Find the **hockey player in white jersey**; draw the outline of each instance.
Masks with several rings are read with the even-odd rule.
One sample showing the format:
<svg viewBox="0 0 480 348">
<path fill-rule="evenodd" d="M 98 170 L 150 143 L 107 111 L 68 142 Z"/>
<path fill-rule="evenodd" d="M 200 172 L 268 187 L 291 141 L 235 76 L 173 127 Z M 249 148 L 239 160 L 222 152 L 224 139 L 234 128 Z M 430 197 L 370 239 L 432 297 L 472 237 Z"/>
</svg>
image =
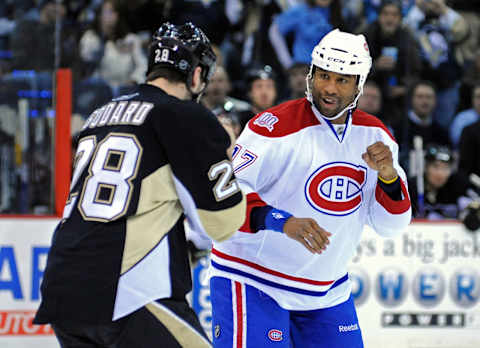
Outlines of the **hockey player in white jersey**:
<svg viewBox="0 0 480 348">
<path fill-rule="evenodd" d="M 235 173 L 248 201 L 246 222 L 229 241 L 213 244 L 211 267 L 212 334 L 214 347 L 248 347 L 355 348 L 363 347 L 362 336 L 351 294 L 351 284 L 348 278 L 347 266 L 357 247 L 365 224 L 369 225 L 380 235 L 390 237 L 402 231 L 411 221 L 411 209 L 405 174 L 398 162 L 398 145 L 383 123 L 375 117 L 355 108 L 371 66 L 371 57 L 364 36 L 333 30 L 322 39 L 312 52 L 312 61 L 307 79 L 307 96 L 272 107 L 251 120 L 239 138 L 233 153 Z"/>
</svg>

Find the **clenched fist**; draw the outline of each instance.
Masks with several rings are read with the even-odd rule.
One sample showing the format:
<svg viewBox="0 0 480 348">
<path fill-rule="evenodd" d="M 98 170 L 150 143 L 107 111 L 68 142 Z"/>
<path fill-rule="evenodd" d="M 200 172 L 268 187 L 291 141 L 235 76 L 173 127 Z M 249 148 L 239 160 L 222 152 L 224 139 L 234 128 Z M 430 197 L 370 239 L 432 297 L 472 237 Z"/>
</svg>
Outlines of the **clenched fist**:
<svg viewBox="0 0 480 348">
<path fill-rule="evenodd" d="M 326 231 L 318 225 L 314 219 L 310 218 L 298 218 L 291 216 L 284 225 L 283 231 L 287 236 L 299 242 L 307 248 L 311 252 L 320 254 L 326 249 L 326 245 L 329 244 L 329 238 L 332 234 Z"/>
<path fill-rule="evenodd" d="M 381 178 L 387 181 L 395 179 L 398 175 L 397 171 L 393 166 L 393 156 L 391 151 L 389 147 L 382 142 L 379 141 L 367 147 L 367 150 L 362 156 L 363 159 L 371 169 L 376 170 Z"/>
</svg>

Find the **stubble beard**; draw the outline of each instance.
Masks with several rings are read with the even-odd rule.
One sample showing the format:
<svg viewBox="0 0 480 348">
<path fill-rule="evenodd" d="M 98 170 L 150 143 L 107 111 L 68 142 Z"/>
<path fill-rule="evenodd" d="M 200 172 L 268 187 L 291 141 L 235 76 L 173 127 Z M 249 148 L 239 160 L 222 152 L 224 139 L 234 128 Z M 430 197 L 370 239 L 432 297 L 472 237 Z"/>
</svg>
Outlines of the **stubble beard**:
<svg viewBox="0 0 480 348">
<path fill-rule="evenodd" d="M 313 100 L 316 107 L 320 112 L 323 115 L 327 117 L 333 117 L 337 115 L 343 110 L 346 106 L 343 101 L 344 99 L 339 97 L 335 97 L 336 100 L 337 98 L 337 103 L 338 107 L 334 109 L 327 109 L 323 108 L 321 103 L 322 95 L 318 94 L 314 96 Z"/>
</svg>

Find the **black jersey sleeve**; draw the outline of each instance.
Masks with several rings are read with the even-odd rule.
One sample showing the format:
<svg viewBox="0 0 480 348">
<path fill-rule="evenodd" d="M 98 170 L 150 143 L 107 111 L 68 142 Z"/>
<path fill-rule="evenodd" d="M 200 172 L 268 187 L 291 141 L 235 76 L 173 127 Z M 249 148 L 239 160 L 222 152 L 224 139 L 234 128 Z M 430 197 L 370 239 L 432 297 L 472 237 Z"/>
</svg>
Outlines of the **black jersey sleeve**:
<svg viewBox="0 0 480 348">
<path fill-rule="evenodd" d="M 198 103 L 177 101 L 162 108 L 160 117 L 155 117 L 154 124 L 163 144 L 173 175 L 177 191 L 187 216 L 195 229 L 206 232 L 210 237 L 216 240 L 224 240 L 233 234 L 243 223 L 245 216 L 245 200 L 234 175 L 232 166 L 226 151 L 230 144 L 229 137 L 214 115 Z"/>
</svg>

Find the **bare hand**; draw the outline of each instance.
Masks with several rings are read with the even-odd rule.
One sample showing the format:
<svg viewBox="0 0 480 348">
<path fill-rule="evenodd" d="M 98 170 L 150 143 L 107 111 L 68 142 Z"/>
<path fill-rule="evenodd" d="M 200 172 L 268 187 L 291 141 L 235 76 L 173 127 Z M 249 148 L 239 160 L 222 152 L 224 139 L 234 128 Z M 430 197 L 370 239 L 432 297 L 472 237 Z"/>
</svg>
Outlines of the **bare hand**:
<svg viewBox="0 0 480 348">
<path fill-rule="evenodd" d="M 379 141 L 367 147 L 367 151 L 363 154 L 362 153 L 362 158 L 367 164 L 371 169 L 376 170 L 381 177 L 386 180 L 392 180 L 399 175 L 396 170 L 393 166 L 393 156 L 391 151 L 389 147 L 382 142 Z"/>
<path fill-rule="evenodd" d="M 307 248 L 311 252 L 321 254 L 326 249 L 326 245 L 329 244 L 329 238 L 332 234 L 321 228 L 314 219 L 308 218 L 302 218 L 290 217 L 284 225 L 283 232 L 289 237 L 299 242 Z"/>
</svg>

